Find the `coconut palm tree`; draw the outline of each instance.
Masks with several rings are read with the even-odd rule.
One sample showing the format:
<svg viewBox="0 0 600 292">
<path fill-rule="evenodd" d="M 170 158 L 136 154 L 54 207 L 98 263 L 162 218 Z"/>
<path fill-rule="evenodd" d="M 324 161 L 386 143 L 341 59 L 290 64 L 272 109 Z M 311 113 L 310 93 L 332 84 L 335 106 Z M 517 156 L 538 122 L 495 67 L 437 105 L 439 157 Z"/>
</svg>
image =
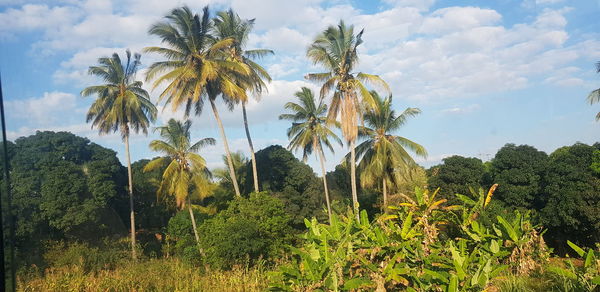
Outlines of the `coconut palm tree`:
<svg viewBox="0 0 600 292">
<path fill-rule="evenodd" d="M 199 243 L 199 237 L 191 203 L 191 197 L 195 196 L 200 199 L 203 199 L 210 195 L 212 190 L 212 185 L 209 181 L 209 173 L 206 167 L 206 161 L 197 153 L 201 148 L 208 145 L 214 145 L 216 141 L 212 138 L 204 138 L 192 144 L 190 134 L 191 121 L 187 120 L 183 123 L 174 119 L 170 119 L 166 126 L 156 128 L 163 140 L 153 140 L 149 145 L 151 150 L 163 153 L 167 157 L 159 157 L 149 162 L 144 168 L 145 172 L 163 168 L 166 164 L 157 192 L 157 196 L 167 195 L 171 195 L 175 197 L 177 207 L 182 209 L 187 206 L 188 208 L 195 238 L 198 245 Z"/>
<path fill-rule="evenodd" d="M 245 180 L 243 180 L 244 176 L 245 167 L 249 160 L 244 156 L 242 152 L 238 151 L 239 152 L 233 152 L 231 155 L 237 180 L 238 180 L 238 185 L 245 185 Z M 217 168 L 212 171 L 215 178 L 216 178 L 222 183 L 227 186 L 232 185 L 232 181 L 227 167 L 223 168 Z M 222 158 L 224 165 L 227 165 L 227 158 L 224 154 Z"/>
<path fill-rule="evenodd" d="M 596 103 L 600 101 L 600 88 L 595 90 L 594 90 L 588 95 L 587 99 L 588 101 L 591 105 Z M 596 72 L 599 73 L 600 73 L 600 62 L 597 62 L 596 65 Z M 596 116 L 596 121 L 599 121 L 600 119 L 600 111 Z"/>
<path fill-rule="evenodd" d="M 228 49 L 234 44 L 233 39 L 216 40 L 211 34 L 212 26 L 209 16 L 208 7 L 204 8 L 201 16 L 192 12 L 189 8 L 184 6 L 173 10 L 165 17 L 165 21 L 156 23 L 150 28 L 149 33 L 160 37 L 165 47 L 146 47 L 145 51 L 162 55 L 167 60 L 157 62 L 151 65 L 147 72 L 147 80 L 154 80 L 154 88 L 166 82 L 166 87 L 159 96 L 159 101 L 165 100 L 166 104 L 171 104 L 173 111 L 184 105 L 186 117 L 193 108 L 197 116 L 201 114 L 205 100 L 209 101 L 219 128 L 228 162 L 229 169 L 231 176 L 235 177 L 231 156 L 224 128 L 215 103 L 216 98 L 222 94 L 243 101 L 247 100 L 246 90 L 235 81 L 243 76 L 247 76 L 249 71 L 247 66 L 229 57 Z M 234 180 L 233 188 L 237 196 L 241 196 L 237 182 Z"/>
<path fill-rule="evenodd" d="M 138 133 L 142 131 L 145 135 L 149 126 L 156 118 L 157 110 L 150 100 L 148 93 L 142 87 L 142 81 L 135 81 L 135 75 L 140 64 L 141 55 L 136 53 L 132 57 L 131 52 L 126 50 L 126 62 L 123 64 L 118 54 L 114 53 L 111 57 L 103 57 L 98 59 L 98 65 L 89 67 L 88 73 L 101 78 L 104 84 L 87 87 L 80 94 L 85 97 L 93 95 L 97 97 L 89 109 L 86 118 L 86 122 L 92 122 L 92 128 L 96 127 L 101 135 L 119 131 L 125 144 L 128 172 L 128 176 L 130 212 L 131 240 L 132 258 L 136 258 L 135 218 L 133 200 L 133 185 L 129 143 L 130 132 Z"/>
<path fill-rule="evenodd" d="M 248 37 L 254 25 L 254 19 L 248 20 L 242 20 L 234 11 L 230 9 L 231 10 L 219 12 L 214 20 L 215 32 L 217 39 L 222 40 L 232 38 L 234 42 L 229 51 L 232 58 L 246 65 L 249 69 L 250 74 L 241 78 L 237 82 L 247 90 L 253 92 L 255 97 L 259 98 L 261 93 L 266 89 L 265 80 L 271 82 L 271 77 L 265 69 L 253 60 L 260 58 L 273 53 L 273 50 L 263 49 L 256 49 L 246 50 L 245 47 L 247 43 Z M 246 108 L 247 101 L 243 100 L 241 102 L 245 131 L 251 154 L 251 158 L 253 174 L 254 191 L 259 192 L 258 176 L 254 149 L 249 130 Z"/>
<path fill-rule="evenodd" d="M 364 140 L 356 148 L 357 156 L 360 160 L 358 167 L 361 173 L 360 176 L 362 187 L 369 187 L 381 183 L 383 198 L 383 203 L 384 211 L 388 201 L 387 194 L 387 190 L 396 180 L 397 172 L 415 164 L 414 160 L 410 155 L 407 150 L 409 150 L 422 157 L 426 157 L 427 153 L 424 147 L 404 137 L 392 134 L 399 130 L 406 122 L 410 118 L 415 116 L 421 112 L 416 108 L 407 108 L 398 116 L 392 108 L 392 97 L 382 98 L 376 92 L 372 91 L 371 94 L 375 103 L 373 107 L 365 112 L 364 117 L 365 126 L 359 127 L 359 139 Z"/>
<path fill-rule="evenodd" d="M 358 134 L 357 127 L 364 105 L 369 106 L 374 104 L 373 98 L 364 83 L 375 85 L 389 92 L 389 86 L 378 76 L 354 71 L 358 63 L 358 55 L 357 48 L 362 42 L 362 30 L 355 35 L 353 26 L 348 26 L 342 21 L 336 26 L 330 26 L 317 36 L 307 51 L 307 55 L 314 63 L 323 66 L 328 72 L 307 74 L 306 78 L 313 81 L 323 82 L 320 92 L 321 98 L 325 98 L 333 90 L 327 120 L 332 121 L 340 117 L 342 134 L 350 148 L 351 184 L 353 207 L 358 221 L 359 218 L 357 192 L 356 185 L 356 167 L 355 142 Z"/>
<path fill-rule="evenodd" d="M 327 122 L 327 116 L 326 118 L 327 107 L 321 98 L 317 105 L 312 91 L 306 86 L 294 94 L 298 98 L 299 103 L 290 102 L 286 103 L 284 107 L 294 113 L 282 114 L 278 118 L 292 121 L 292 126 L 288 129 L 287 134 L 290 140 L 288 148 L 293 151 L 302 150 L 303 154 L 303 161 L 305 162 L 310 154 L 315 151 L 319 158 L 322 172 L 326 203 L 330 222 L 332 215 L 324 162 L 323 144 L 333 153 L 333 148 L 331 144 L 330 139 L 342 145 L 342 140 L 328 127 L 332 124 Z"/>
</svg>

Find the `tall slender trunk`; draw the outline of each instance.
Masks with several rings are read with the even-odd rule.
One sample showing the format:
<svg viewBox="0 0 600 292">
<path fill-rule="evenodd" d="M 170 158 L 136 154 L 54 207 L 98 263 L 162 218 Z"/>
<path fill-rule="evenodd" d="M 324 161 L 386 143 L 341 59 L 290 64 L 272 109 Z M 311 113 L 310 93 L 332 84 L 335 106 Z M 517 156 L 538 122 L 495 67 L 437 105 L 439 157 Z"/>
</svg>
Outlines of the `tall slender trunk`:
<svg viewBox="0 0 600 292">
<path fill-rule="evenodd" d="M 353 139 L 351 142 L 350 140 L 351 156 L 351 187 L 352 193 L 353 207 L 357 220 L 360 221 L 359 206 L 357 194 L 356 170 L 356 163 L 355 142 Z"/>
<path fill-rule="evenodd" d="M 251 154 L 252 168 L 253 171 L 254 189 L 255 192 L 259 192 L 258 176 L 257 172 L 257 168 L 255 154 L 252 141 L 249 130 L 246 111 L 245 102 L 242 102 L 243 119 L 244 121 L 245 130 L 250 150 Z"/>
<path fill-rule="evenodd" d="M 135 218 L 133 200 L 133 192 L 132 171 L 130 155 L 129 142 L 129 135 L 128 132 L 125 136 L 125 143 L 127 160 L 128 172 L 129 195 L 130 213 L 130 224 L 131 240 L 132 258 L 137 260 L 136 249 L 136 239 L 135 222 Z"/>
<path fill-rule="evenodd" d="M 328 213 L 329 219 L 330 224 L 331 224 L 332 218 L 332 214 L 329 195 L 328 190 L 326 175 L 326 172 L 324 164 L 324 156 L 323 152 L 322 147 L 319 146 L 317 149 L 320 159 L 320 163 L 322 171 L 323 179 L 323 183 L 325 192 L 325 196 Z"/>
<path fill-rule="evenodd" d="M 218 124 L 223 141 L 227 159 L 229 168 L 230 177 L 237 197 L 241 197 L 236 175 L 235 176 L 235 171 L 228 144 L 223 125 L 218 113 L 215 103 L 213 98 L 209 98 L 212 109 L 216 120 Z"/>
<path fill-rule="evenodd" d="M 387 212 L 387 188 L 385 178 L 382 179 L 382 183 L 383 201 L 383 208 L 384 212 Z"/>
<path fill-rule="evenodd" d="M 199 237 L 197 229 L 197 227 L 194 214 L 192 208 L 192 204 L 188 197 L 188 209 L 190 216 L 190 217 L 192 224 L 194 234 L 198 249 L 201 255 L 203 255 L 203 252 L 200 246 Z"/>
</svg>

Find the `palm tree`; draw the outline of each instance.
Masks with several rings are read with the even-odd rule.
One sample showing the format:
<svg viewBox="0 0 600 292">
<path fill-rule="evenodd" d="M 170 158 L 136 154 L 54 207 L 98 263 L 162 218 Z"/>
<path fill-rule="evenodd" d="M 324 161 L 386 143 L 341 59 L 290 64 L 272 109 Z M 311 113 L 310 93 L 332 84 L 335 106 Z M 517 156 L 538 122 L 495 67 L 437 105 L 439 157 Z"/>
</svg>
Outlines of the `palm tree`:
<svg viewBox="0 0 600 292">
<path fill-rule="evenodd" d="M 324 162 L 323 144 L 333 152 L 333 148 L 329 139 L 330 138 L 342 145 L 342 141 L 328 126 L 326 114 L 327 107 L 321 98 L 316 105 L 313 93 L 309 88 L 304 87 L 294 94 L 301 103 L 287 102 L 284 107 L 294 113 L 280 115 L 278 119 L 283 119 L 293 121 L 292 126 L 288 129 L 287 134 L 290 140 L 289 149 L 293 151 L 302 149 L 303 153 L 303 161 L 306 161 L 308 156 L 314 151 L 318 154 L 322 172 L 326 203 L 330 222 L 332 214 L 327 184 L 326 173 Z"/>
<path fill-rule="evenodd" d="M 111 57 L 103 57 L 98 59 L 98 65 L 89 67 L 88 73 L 101 78 L 105 83 L 101 85 L 91 86 L 82 90 L 81 95 L 85 97 L 93 95 L 98 96 L 87 113 L 86 122 L 92 122 L 92 128 L 96 127 L 100 134 L 105 134 L 120 131 L 123 141 L 124 139 L 127 160 L 128 174 L 130 213 L 131 239 L 132 258 L 137 259 L 136 253 L 135 218 L 133 200 L 133 185 L 129 143 L 129 137 L 132 131 L 137 134 L 141 130 L 145 135 L 149 126 L 156 118 L 156 108 L 152 103 L 148 94 L 142 87 L 142 81 L 135 81 L 135 75 L 140 64 L 141 55 L 136 53 L 132 56 L 128 49 L 126 53 L 127 59 L 124 65 L 118 54 L 114 53 Z"/>
<path fill-rule="evenodd" d="M 214 145 L 216 141 L 212 138 L 204 138 L 192 144 L 190 136 L 191 121 L 187 120 L 183 123 L 170 118 L 166 126 L 156 128 L 161 136 L 164 140 L 153 140 L 149 145 L 151 150 L 163 153 L 167 157 L 159 157 L 149 162 L 144 168 L 145 172 L 152 171 L 156 169 L 160 169 L 166 165 L 157 191 L 157 195 L 171 195 L 175 197 L 177 206 L 182 209 L 187 205 L 189 212 L 194 234 L 197 244 L 199 244 L 199 237 L 191 203 L 191 196 L 194 195 L 202 200 L 211 193 L 211 185 L 208 178 L 210 174 L 207 169 L 205 160 L 197 153 L 201 148 L 207 145 Z"/>
<path fill-rule="evenodd" d="M 147 80 L 155 79 L 154 85 L 155 89 L 159 84 L 167 83 L 167 87 L 160 95 L 160 100 L 165 99 L 167 104 L 171 104 L 174 111 L 181 106 L 185 106 L 186 117 L 193 108 L 196 115 L 200 115 L 206 98 L 210 103 L 216 120 L 220 130 L 231 176 L 235 177 L 230 151 L 222 122 L 215 104 L 216 98 L 221 94 L 243 101 L 247 99 L 245 89 L 236 83 L 237 79 L 248 75 L 249 71 L 246 65 L 228 57 L 228 49 L 233 45 L 233 39 L 217 40 L 210 34 L 212 27 L 207 6 L 203 10 L 202 16 L 195 14 L 187 7 L 172 9 L 170 14 L 164 17 L 166 21 L 155 23 L 148 32 L 161 38 L 166 47 L 146 47 L 145 51 L 162 55 L 167 60 L 156 62 L 150 66 L 146 75 Z M 233 188 L 237 196 L 241 196 L 237 182 L 234 180 Z"/>
<path fill-rule="evenodd" d="M 230 49 L 231 58 L 246 65 L 249 69 L 250 74 L 241 78 L 238 82 L 247 90 L 253 92 L 255 97 L 260 97 L 260 95 L 266 88 L 264 80 L 270 82 L 271 78 L 267 71 L 261 66 L 253 61 L 252 59 L 261 58 L 269 54 L 273 54 L 273 50 L 259 49 L 246 50 L 245 46 L 248 40 L 248 36 L 254 25 L 254 19 L 248 20 L 242 20 L 235 12 L 231 10 L 219 12 L 214 20 L 215 26 L 216 37 L 221 40 L 232 38 L 234 42 Z M 246 100 L 242 100 L 241 103 L 245 131 L 251 154 L 254 188 L 254 192 L 259 192 L 258 176 L 254 149 L 248 126 L 246 107 Z"/>
<path fill-rule="evenodd" d="M 353 72 L 358 62 L 358 55 L 357 48 L 362 42 L 363 29 L 355 36 L 353 26 L 347 26 L 341 21 L 337 26 L 330 26 L 320 34 L 316 38 L 307 50 L 307 56 L 316 64 L 321 64 L 328 72 L 308 74 L 306 78 L 313 81 L 323 82 L 320 92 L 321 98 L 325 98 L 333 89 L 333 93 L 328 114 L 328 120 L 333 121 L 340 115 L 342 134 L 349 145 L 351 153 L 350 161 L 351 167 L 351 185 L 353 205 L 357 220 L 359 220 L 358 203 L 356 184 L 356 157 L 354 149 L 355 142 L 358 134 L 357 130 L 358 122 L 364 106 L 373 106 L 373 98 L 362 82 L 367 82 L 380 87 L 389 93 L 389 87 L 379 76 Z"/>
<path fill-rule="evenodd" d="M 420 113 L 420 110 L 416 108 L 407 108 L 404 112 L 397 116 L 395 112 L 392 108 L 392 97 L 382 98 L 376 92 L 372 91 L 371 94 L 375 103 L 373 107 L 365 112 L 364 117 L 365 126 L 359 127 L 359 138 L 365 140 L 356 147 L 356 153 L 360 160 L 358 167 L 361 173 L 361 186 L 368 187 L 380 183 L 382 187 L 383 201 L 383 205 L 384 211 L 388 201 L 387 194 L 387 189 L 396 181 L 395 177 L 400 170 L 415 164 L 414 160 L 407 151 L 407 149 L 422 157 L 426 157 L 427 153 L 424 147 L 404 137 L 392 134 L 405 124 L 408 119 Z"/>
<path fill-rule="evenodd" d="M 248 160 L 242 153 L 238 151 L 239 152 L 233 152 L 231 155 L 236 176 L 238 185 L 244 185 L 246 181 L 242 180 L 243 176 L 243 172 L 245 171 L 245 167 L 248 161 Z M 218 168 L 213 171 L 214 176 L 222 183 L 227 186 L 232 185 L 231 177 L 227 167 L 223 168 Z M 226 166 L 228 164 L 226 155 L 223 155 L 223 161 Z"/>
<path fill-rule="evenodd" d="M 596 103 L 600 101 L 600 88 L 595 90 L 594 90 L 588 95 L 587 99 L 588 101 L 591 105 Z M 596 72 L 599 73 L 600 73 L 600 62 L 597 62 L 596 65 Z M 600 120 L 600 111 L 596 116 L 596 121 Z"/>
</svg>

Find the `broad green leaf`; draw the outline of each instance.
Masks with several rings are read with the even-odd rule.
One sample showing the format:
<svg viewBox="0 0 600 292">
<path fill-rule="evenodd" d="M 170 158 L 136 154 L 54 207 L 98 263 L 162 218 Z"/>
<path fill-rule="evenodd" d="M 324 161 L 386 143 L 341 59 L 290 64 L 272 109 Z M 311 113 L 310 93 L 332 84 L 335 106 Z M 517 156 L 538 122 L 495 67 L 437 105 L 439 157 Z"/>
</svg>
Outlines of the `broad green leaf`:
<svg viewBox="0 0 600 292">
<path fill-rule="evenodd" d="M 456 275 L 452 275 L 450 279 L 449 284 L 446 291 L 449 292 L 458 292 L 458 279 Z"/>
<path fill-rule="evenodd" d="M 366 278 L 352 278 L 344 283 L 343 288 L 343 290 L 351 290 L 358 289 L 364 286 L 372 285 L 374 283 L 373 282 Z"/>
<path fill-rule="evenodd" d="M 500 248 L 498 242 L 495 240 L 491 240 L 490 246 L 490 250 L 493 254 L 497 254 L 498 253 Z"/>
<path fill-rule="evenodd" d="M 583 257 L 585 255 L 585 251 L 581 248 L 572 242 L 571 241 L 567 240 L 567 244 L 581 257 Z"/>
<path fill-rule="evenodd" d="M 506 221 L 503 217 L 499 216 L 497 216 L 497 219 L 502 226 L 508 234 L 510 239 L 514 242 L 517 242 L 519 238 L 518 237 L 517 233 L 511 225 L 511 224 Z"/>
<path fill-rule="evenodd" d="M 566 269 L 555 266 L 549 266 L 547 269 L 547 270 L 556 274 L 573 280 L 577 280 L 577 275 L 571 271 L 570 271 Z"/>
<path fill-rule="evenodd" d="M 585 259 L 584 267 L 587 268 L 591 266 L 594 263 L 595 259 L 594 251 L 591 249 L 589 249 Z"/>
</svg>

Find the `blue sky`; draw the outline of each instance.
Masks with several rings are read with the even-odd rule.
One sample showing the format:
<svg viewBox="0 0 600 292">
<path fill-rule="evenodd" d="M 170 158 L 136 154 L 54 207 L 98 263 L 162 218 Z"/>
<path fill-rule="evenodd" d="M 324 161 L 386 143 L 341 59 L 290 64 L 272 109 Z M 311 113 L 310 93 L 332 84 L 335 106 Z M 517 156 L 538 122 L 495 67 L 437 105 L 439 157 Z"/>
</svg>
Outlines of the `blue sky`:
<svg viewBox="0 0 600 292">
<path fill-rule="evenodd" d="M 592 143 L 599 141 L 600 125 L 593 120 L 600 105 L 590 106 L 584 100 L 590 91 L 600 86 L 600 75 L 595 73 L 594 64 L 600 60 L 600 0 L 565 1 L 561 0 L 438 1 L 432 0 L 337 1 L 304 0 L 298 1 L 264 0 L 166 1 L 159 0 L 35 1 L 0 0 L 0 67 L 6 104 L 9 139 L 32 134 L 37 130 L 70 131 L 116 151 L 123 162 L 124 147 L 118 135 L 99 136 L 85 121 L 85 113 L 92 100 L 79 97 L 80 89 L 99 82 L 86 74 L 87 67 L 95 64 L 97 58 L 117 52 L 123 54 L 127 47 L 135 51 L 160 42 L 147 34 L 148 27 L 174 8 L 186 3 L 197 12 L 208 3 L 213 11 L 232 7 L 244 18 L 256 18 L 256 26 L 248 44 L 253 48 L 272 48 L 276 54 L 261 61 L 274 78 L 267 94 L 249 104 L 248 111 L 253 138 L 258 149 L 274 144 L 287 145 L 286 122 L 277 119 L 285 104 L 301 86 L 319 87 L 304 80 L 304 73 L 321 71 L 305 58 L 305 49 L 318 32 L 342 19 L 365 30 L 358 70 L 382 76 L 392 87 L 395 109 L 400 111 L 407 107 L 419 107 L 423 112 L 397 133 L 424 145 L 429 153 L 429 158 L 416 160 L 426 167 L 439 163 L 443 157 L 455 154 L 489 159 L 506 143 L 529 144 L 547 152 L 577 142 Z M 240 108 L 230 112 L 220 106 L 231 148 L 247 153 Z M 211 112 L 206 110 L 203 116 L 193 118 L 193 137 L 220 137 Z M 156 156 L 146 146 L 156 135 L 132 137 L 132 160 Z M 211 167 L 221 166 L 222 144 L 202 150 Z M 327 168 L 331 170 L 348 150 L 340 147 L 335 154 L 327 153 Z M 160 113 L 156 126 L 182 114 L 169 108 Z M 158 56 L 144 55 L 141 60 L 146 66 L 157 60 Z M 156 99 L 159 90 L 150 93 Z M 308 164 L 318 166 L 312 158 Z"/>
</svg>

